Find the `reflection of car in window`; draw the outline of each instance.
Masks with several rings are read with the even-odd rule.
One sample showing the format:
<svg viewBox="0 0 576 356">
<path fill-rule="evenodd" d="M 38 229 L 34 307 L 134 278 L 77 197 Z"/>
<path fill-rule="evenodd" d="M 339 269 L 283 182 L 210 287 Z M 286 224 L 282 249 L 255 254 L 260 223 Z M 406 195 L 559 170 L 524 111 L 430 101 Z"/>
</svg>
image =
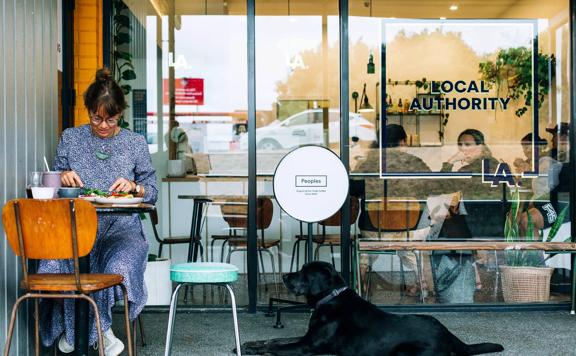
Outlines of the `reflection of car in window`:
<svg viewBox="0 0 576 356">
<path fill-rule="evenodd" d="M 314 109 L 300 112 L 288 118 L 281 122 L 275 122 L 269 125 L 263 127 L 257 128 L 256 133 L 257 149 L 264 150 L 287 149 L 308 144 L 317 144 L 321 145 L 324 143 L 323 126 L 323 113 L 322 109 Z M 349 113 L 349 133 L 350 137 L 356 136 L 361 141 L 376 141 L 375 125 L 360 115 L 353 113 Z M 340 114 L 338 110 L 329 110 L 328 114 L 329 124 L 329 143 L 337 143 L 340 139 Z M 247 149 L 248 145 L 248 140 L 246 136 L 242 136 L 240 142 L 241 149 Z"/>
</svg>

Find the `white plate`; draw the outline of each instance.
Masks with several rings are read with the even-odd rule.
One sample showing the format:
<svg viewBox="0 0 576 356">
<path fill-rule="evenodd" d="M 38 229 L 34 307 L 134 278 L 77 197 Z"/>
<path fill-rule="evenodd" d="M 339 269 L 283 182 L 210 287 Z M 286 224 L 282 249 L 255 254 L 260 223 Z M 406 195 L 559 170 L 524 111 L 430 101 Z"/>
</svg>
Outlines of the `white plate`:
<svg viewBox="0 0 576 356">
<path fill-rule="evenodd" d="M 131 198 L 117 198 L 101 197 L 97 197 L 96 196 L 95 201 L 99 203 L 109 204 L 120 205 L 131 204 L 135 204 L 139 203 L 143 201 L 143 197 Z"/>
<path fill-rule="evenodd" d="M 92 196 L 88 196 L 84 197 L 80 196 L 79 198 L 84 200 L 92 202 L 96 200 L 95 199 L 98 197 Z"/>
</svg>

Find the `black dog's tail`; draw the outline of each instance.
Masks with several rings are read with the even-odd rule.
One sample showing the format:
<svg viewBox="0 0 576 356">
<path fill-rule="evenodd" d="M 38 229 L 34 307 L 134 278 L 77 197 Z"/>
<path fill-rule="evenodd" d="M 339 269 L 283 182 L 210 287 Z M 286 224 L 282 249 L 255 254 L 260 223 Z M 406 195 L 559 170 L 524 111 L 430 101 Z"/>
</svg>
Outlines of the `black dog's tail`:
<svg viewBox="0 0 576 356">
<path fill-rule="evenodd" d="M 467 355 L 474 355 L 487 353 L 491 353 L 500 352 L 504 350 L 503 346 L 499 344 L 491 343 L 479 343 L 477 344 L 469 344 L 465 345 L 465 351 Z"/>
</svg>

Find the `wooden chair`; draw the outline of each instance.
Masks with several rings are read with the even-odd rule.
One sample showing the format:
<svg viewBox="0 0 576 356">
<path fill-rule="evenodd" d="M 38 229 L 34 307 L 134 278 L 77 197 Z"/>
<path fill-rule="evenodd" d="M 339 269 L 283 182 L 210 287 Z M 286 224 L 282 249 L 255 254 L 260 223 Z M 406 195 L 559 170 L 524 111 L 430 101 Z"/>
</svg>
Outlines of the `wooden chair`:
<svg viewBox="0 0 576 356">
<path fill-rule="evenodd" d="M 270 250 L 271 248 L 276 247 L 279 256 L 279 251 L 280 239 L 266 239 L 264 232 L 271 225 L 273 214 L 273 204 L 271 199 L 267 197 L 257 197 L 256 221 L 256 227 L 260 232 L 260 238 L 257 239 L 257 246 L 262 272 L 265 273 L 262 253 L 268 253 L 270 257 L 272 270 L 276 293 L 279 293 L 277 282 L 275 262 L 274 257 Z M 222 205 L 221 208 L 224 220 L 228 223 L 230 228 L 233 229 L 246 231 L 248 218 L 248 206 L 245 198 L 231 198 L 227 203 Z M 228 243 L 228 252 L 226 261 L 230 264 L 231 255 L 235 252 L 247 250 L 247 238 L 244 233 L 244 236 L 233 235 L 227 239 Z"/>
<path fill-rule="evenodd" d="M 85 274 L 79 272 L 79 258 L 89 254 L 96 239 L 97 227 L 97 214 L 91 203 L 80 199 L 33 200 L 29 199 L 16 199 L 8 202 L 3 206 L 2 217 L 7 239 L 14 253 L 20 257 L 23 276 L 20 286 L 27 292 L 17 299 L 13 307 L 4 354 L 9 355 L 10 345 L 19 306 L 25 299 L 35 299 L 35 347 L 36 355 L 40 355 L 39 319 L 39 300 L 44 298 L 53 299 L 84 299 L 94 308 L 99 344 L 99 355 L 104 356 L 103 338 L 97 304 L 88 294 L 120 285 L 124 295 L 125 321 L 129 355 L 133 355 L 133 347 L 129 320 L 127 295 L 122 276 L 114 274 Z M 28 274 L 28 259 L 74 259 L 74 274 Z"/>
<path fill-rule="evenodd" d="M 405 232 L 404 240 L 408 241 L 410 237 L 410 231 L 417 227 L 422 211 L 421 204 L 417 199 L 409 197 L 405 198 L 388 197 L 379 199 L 365 201 L 365 209 L 371 225 L 376 228 L 380 239 L 388 239 L 381 233 L 398 232 Z M 368 299 L 370 299 L 371 283 L 370 273 L 368 273 L 366 293 Z M 420 271 L 420 264 L 418 261 L 416 275 L 422 291 L 422 277 Z M 400 262 L 402 284 L 401 289 L 405 286 L 403 266 Z M 396 255 L 396 251 L 387 251 L 380 254 L 389 254 Z M 415 251 L 414 254 L 419 262 L 419 256 Z M 401 294 L 403 297 L 403 290 Z"/>
<path fill-rule="evenodd" d="M 341 224 L 341 210 L 340 210 L 328 218 L 323 220 L 318 223 L 321 227 L 323 233 L 313 235 L 312 240 L 316 245 L 314 257 L 318 261 L 319 251 L 320 247 L 325 246 L 329 246 L 331 251 L 332 264 L 335 266 L 334 252 L 334 246 L 339 246 L 341 242 L 341 236 L 339 233 L 335 234 L 326 234 L 326 227 L 339 227 Z M 294 245 L 292 251 L 292 256 L 290 266 L 290 271 L 292 271 L 294 259 L 296 259 L 296 268 L 299 268 L 299 258 L 300 252 L 299 246 L 301 242 L 307 243 L 308 235 L 304 234 L 303 233 L 302 223 L 300 223 L 300 234 L 296 235 Z M 357 219 L 359 212 L 359 201 L 357 197 L 351 196 L 350 199 L 350 226 L 354 225 Z M 355 234 L 351 235 L 351 240 L 355 241 Z M 307 259 L 305 256 L 305 262 Z"/>
<path fill-rule="evenodd" d="M 210 249 L 212 256 L 210 261 L 214 261 L 214 246 L 216 241 L 222 241 L 220 256 L 220 262 L 224 262 L 224 255 L 225 247 L 231 238 L 237 238 L 245 235 L 247 227 L 247 202 L 245 198 L 239 197 L 230 197 L 222 204 L 220 206 L 222 217 L 228 225 L 228 234 L 215 234 L 211 235 L 211 244 Z"/>
</svg>

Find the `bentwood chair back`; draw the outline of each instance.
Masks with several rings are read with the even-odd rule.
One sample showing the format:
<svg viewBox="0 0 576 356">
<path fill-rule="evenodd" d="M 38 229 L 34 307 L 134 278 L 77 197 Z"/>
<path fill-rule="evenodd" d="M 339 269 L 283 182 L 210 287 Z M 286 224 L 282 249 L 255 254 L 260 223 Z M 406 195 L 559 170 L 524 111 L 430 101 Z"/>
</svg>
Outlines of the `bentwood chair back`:
<svg viewBox="0 0 576 356">
<path fill-rule="evenodd" d="M 248 208 L 247 202 L 245 198 L 238 198 L 232 197 L 227 199 L 226 203 L 221 206 L 222 215 L 225 221 L 229 224 L 230 228 L 247 228 Z M 257 212 L 256 216 L 257 220 L 257 229 L 265 229 L 269 227 L 272 221 L 273 213 L 273 204 L 270 198 L 266 197 L 257 197 Z"/>
<path fill-rule="evenodd" d="M 228 197 L 225 202 L 220 205 L 222 217 L 228 225 L 228 234 L 215 234 L 211 235 L 211 247 L 212 255 L 214 252 L 214 245 L 216 241 L 222 241 L 220 263 L 224 261 L 224 252 L 226 244 L 233 238 L 236 242 L 242 243 L 248 223 L 248 210 L 247 199 L 244 197 Z M 256 228 L 261 231 L 261 238 L 258 242 L 259 247 L 264 244 L 264 230 L 269 227 L 272 221 L 273 213 L 273 204 L 270 198 L 260 197 L 257 200 L 257 219 Z"/>
<path fill-rule="evenodd" d="M 86 256 L 91 250 L 96 238 L 97 222 L 95 209 L 90 202 L 79 200 L 73 201 L 71 206 L 70 200 L 48 200 L 21 199 L 9 201 L 3 208 L 3 221 L 8 241 L 15 254 L 26 259 L 68 259 Z M 19 229 L 21 229 L 22 242 L 19 241 Z M 73 248 L 75 239 L 77 244 L 77 251 Z M 25 279 L 27 270 L 23 270 Z"/>
<path fill-rule="evenodd" d="M 421 211 L 421 204 L 414 198 L 383 198 L 376 201 L 366 201 L 366 208 L 370 222 L 380 232 L 389 232 L 406 231 L 408 237 L 409 231 L 415 229 L 420 219 Z"/>
<path fill-rule="evenodd" d="M 23 276 L 21 287 L 27 292 L 17 300 L 13 308 L 4 355 L 8 355 L 18 308 L 25 299 L 35 299 L 35 325 L 36 355 L 39 355 L 39 300 L 64 298 L 83 299 L 89 302 L 94 309 L 99 341 L 99 345 L 103 345 L 102 333 L 97 305 L 88 294 L 119 285 L 124 293 L 125 317 L 129 356 L 133 354 L 133 348 L 128 317 L 128 302 L 122 276 L 113 274 L 81 274 L 79 270 L 79 258 L 89 255 L 96 239 L 97 229 L 97 217 L 95 209 L 90 202 L 79 199 L 62 199 L 46 200 L 16 199 L 8 202 L 3 206 L 2 219 L 7 239 L 14 253 L 20 257 Z M 74 259 L 74 274 L 28 274 L 28 259 Z M 99 347 L 99 354 L 103 355 L 103 347 Z"/>
</svg>

